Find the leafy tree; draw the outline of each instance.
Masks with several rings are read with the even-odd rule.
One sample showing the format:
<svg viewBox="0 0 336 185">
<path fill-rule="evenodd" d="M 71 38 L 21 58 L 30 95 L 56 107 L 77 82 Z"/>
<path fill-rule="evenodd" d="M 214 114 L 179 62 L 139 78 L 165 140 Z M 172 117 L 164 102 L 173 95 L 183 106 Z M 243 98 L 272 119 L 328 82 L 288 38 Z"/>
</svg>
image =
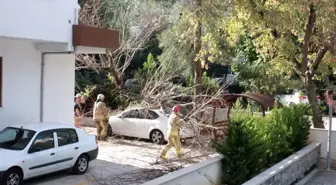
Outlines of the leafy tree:
<svg viewBox="0 0 336 185">
<path fill-rule="evenodd" d="M 143 67 L 136 72 L 135 77 L 141 81 L 143 83 L 144 83 L 151 78 L 150 77 L 154 75 L 154 74 L 157 69 L 157 64 L 154 59 L 153 55 L 150 53 L 147 57 L 147 61 L 143 63 Z"/>
<path fill-rule="evenodd" d="M 262 54 L 275 64 L 278 70 L 288 73 L 294 73 L 302 83 L 307 92 L 308 97 L 312 110 L 313 123 L 315 127 L 323 128 L 322 115 L 318 103 L 316 91 L 316 84 L 314 80 L 318 79 L 318 74 L 323 75 L 323 66 L 336 60 L 332 53 L 336 54 L 335 50 L 336 36 L 336 18 L 335 13 L 336 1 L 330 0 L 277 0 L 273 1 L 267 0 L 235 0 L 233 4 L 230 15 L 224 22 L 227 28 L 231 41 L 237 41 L 238 36 L 246 30 L 255 41 L 258 53 Z"/>
<path fill-rule="evenodd" d="M 124 85 L 126 71 L 138 52 L 143 50 L 145 45 L 152 39 L 155 34 L 165 27 L 164 13 L 159 5 L 154 4 L 150 1 L 144 0 L 139 1 L 127 0 L 85 0 L 85 1 L 80 12 L 80 18 L 82 22 L 89 25 L 103 27 L 110 29 L 117 29 L 120 33 L 120 45 L 116 50 L 108 49 L 106 54 L 94 55 L 77 55 L 77 66 L 90 68 L 98 71 L 103 70 L 107 71 L 113 78 L 113 82 L 117 88 L 122 89 Z"/>
<path fill-rule="evenodd" d="M 230 56 L 226 55 L 228 46 L 226 43 L 225 34 L 218 26 L 221 22 L 224 16 L 224 11 L 228 6 L 227 1 L 223 0 L 212 0 L 208 1 L 200 0 L 192 0 L 174 4 L 172 10 L 171 20 L 172 27 L 161 34 L 160 39 L 161 46 L 163 49 L 163 53 L 159 58 L 163 65 L 164 66 L 172 66 L 172 63 L 178 63 L 184 69 L 189 69 L 189 74 L 191 73 L 194 78 L 195 92 L 197 94 L 201 93 L 202 87 L 202 82 L 203 68 L 207 69 L 207 62 L 221 62 L 230 60 Z"/>
<path fill-rule="evenodd" d="M 257 53 L 256 48 L 253 42 L 252 38 L 247 35 L 243 35 L 240 39 L 237 48 L 235 62 L 233 62 L 232 67 L 233 70 L 236 74 L 240 85 L 242 85 L 247 91 L 256 92 L 272 95 L 276 93 L 280 92 L 288 88 L 295 87 L 300 87 L 301 85 L 300 81 L 294 79 L 289 75 L 287 75 L 277 68 L 274 61 L 267 61 L 267 58 L 261 54 Z"/>
</svg>

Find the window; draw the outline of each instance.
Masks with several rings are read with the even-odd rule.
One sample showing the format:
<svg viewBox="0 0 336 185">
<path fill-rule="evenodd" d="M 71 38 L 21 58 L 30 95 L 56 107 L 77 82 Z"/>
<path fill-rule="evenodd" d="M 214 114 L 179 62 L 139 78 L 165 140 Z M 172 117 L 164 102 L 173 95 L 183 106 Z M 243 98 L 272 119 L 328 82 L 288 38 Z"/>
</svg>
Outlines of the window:
<svg viewBox="0 0 336 185">
<path fill-rule="evenodd" d="M 2 80 L 3 76 L 3 66 L 2 57 L 0 57 L 0 107 L 2 107 L 2 90 L 3 92 L 2 86 L 3 78 Z"/>
<path fill-rule="evenodd" d="M 73 129 L 71 129 L 69 130 L 70 134 L 72 143 L 74 143 L 78 142 L 78 136 L 75 130 Z"/>
<path fill-rule="evenodd" d="M 143 110 L 144 118 L 145 119 L 152 119 L 153 120 L 159 118 L 159 115 L 153 111 L 149 110 Z"/>
<path fill-rule="evenodd" d="M 124 118 L 136 118 L 137 116 L 138 111 L 136 110 L 132 110 L 128 111 L 124 113 L 123 113 L 121 117 Z"/>
<path fill-rule="evenodd" d="M 137 119 L 145 119 L 145 114 L 144 110 L 136 110 L 135 117 Z"/>
<path fill-rule="evenodd" d="M 78 138 L 76 133 L 75 131 L 71 129 L 72 130 L 68 129 L 66 129 L 62 130 L 56 131 L 58 140 L 58 145 L 59 147 L 71 144 L 78 142 Z"/>
<path fill-rule="evenodd" d="M 53 132 L 48 131 L 46 132 L 41 132 L 36 138 L 29 151 L 29 153 L 32 153 L 46 150 L 51 149 L 55 147 L 54 140 Z"/>
<path fill-rule="evenodd" d="M 2 148 L 12 150 L 23 150 L 28 144 L 36 133 L 35 131 L 28 130 L 17 128 L 8 127 L 1 131 L 0 132 L 0 148 Z"/>
</svg>

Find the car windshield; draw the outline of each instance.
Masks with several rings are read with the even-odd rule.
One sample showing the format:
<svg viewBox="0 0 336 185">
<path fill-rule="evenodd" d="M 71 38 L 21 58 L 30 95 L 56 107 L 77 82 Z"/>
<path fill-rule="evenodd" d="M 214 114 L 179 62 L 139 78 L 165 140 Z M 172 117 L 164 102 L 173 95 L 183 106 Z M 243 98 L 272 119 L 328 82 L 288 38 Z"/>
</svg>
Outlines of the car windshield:
<svg viewBox="0 0 336 185">
<path fill-rule="evenodd" d="M 37 132 L 33 131 L 19 128 L 8 127 L 0 131 L 0 148 L 11 150 L 23 150 L 28 144 L 35 134 Z"/>
</svg>

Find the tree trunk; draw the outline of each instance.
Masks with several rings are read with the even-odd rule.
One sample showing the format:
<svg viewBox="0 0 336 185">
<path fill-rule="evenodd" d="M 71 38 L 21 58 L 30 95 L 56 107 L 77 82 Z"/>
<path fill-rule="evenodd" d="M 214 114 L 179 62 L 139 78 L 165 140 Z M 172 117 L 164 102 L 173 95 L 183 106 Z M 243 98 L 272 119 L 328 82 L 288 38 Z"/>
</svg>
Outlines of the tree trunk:
<svg viewBox="0 0 336 185">
<path fill-rule="evenodd" d="M 118 73 L 115 69 L 111 67 L 108 71 L 113 78 L 113 82 L 116 86 L 119 89 L 123 89 L 124 87 L 123 75 L 118 75 Z"/>
<path fill-rule="evenodd" d="M 315 128 L 324 128 L 324 125 L 322 119 L 322 112 L 320 107 L 318 103 L 317 95 L 316 90 L 316 86 L 312 79 L 313 78 L 307 77 L 310 78 L 306 81 L 308 82 L 307 85 L 306 90 L 307 88 L 307 94 L 308 98 L 312 111 L 312 118 L 313 124 Z"/>
<path fill-rule="evenodd" d="M 197 6 L 197 12 L 198 16 L 197 17 L 198 19 L 196 25 L 195 32 L 195 40 L 194 47 L 195 55 L 198 55 L 201 49 L 201 40 L 202 26 L 200 18 L 200 12 L 202 1 L 203 0 L 196 0 Z M 195 61 L 194 81 L 195 87 L 195 95 L 197 95 L 201 94 L 202 88 L 202 68 L 201 61 Z"/>
</svg>

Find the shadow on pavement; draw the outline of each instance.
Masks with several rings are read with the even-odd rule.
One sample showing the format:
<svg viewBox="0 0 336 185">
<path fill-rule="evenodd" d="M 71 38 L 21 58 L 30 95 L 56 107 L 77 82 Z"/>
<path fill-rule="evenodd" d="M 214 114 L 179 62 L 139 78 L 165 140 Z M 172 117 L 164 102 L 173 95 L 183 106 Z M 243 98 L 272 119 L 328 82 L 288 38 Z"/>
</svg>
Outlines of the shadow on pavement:
<svg viewBox="0 0 336 185">
<path fill-rule="evenodd" d="M 76 175 L 72 174 L 70 170 L 61 171 L 27 180 L 23 185 L 87 185 L 110 184 L 120 184 L 118 183 L 113 183 L 109 181 L 113 180 L 117 176 L 122 176 L 122 174 L 128 173 L 134 171 L 141 170 L 133 166 L 127 165 L 123 165 L 112 162 L 97 159 L 91 162 L 88 171 L 83 175 Z"/>
</svg>

